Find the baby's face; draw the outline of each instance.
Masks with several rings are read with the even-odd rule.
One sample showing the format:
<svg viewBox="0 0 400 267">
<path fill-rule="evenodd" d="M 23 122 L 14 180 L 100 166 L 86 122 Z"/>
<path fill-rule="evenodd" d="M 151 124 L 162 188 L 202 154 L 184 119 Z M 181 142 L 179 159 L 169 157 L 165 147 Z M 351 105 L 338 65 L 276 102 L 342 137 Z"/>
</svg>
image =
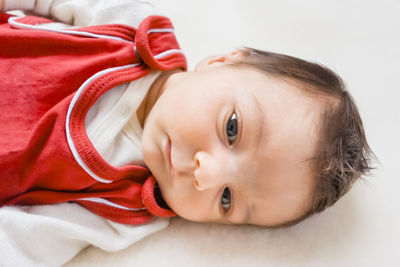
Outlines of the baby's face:
<svg viewBox="0 0 400 267">
<path fill-rule="evenodd" d="M 213 59 L 194 72 L 183 72 L 172 75 L 165 84 L 165 89 L 153 107 L 145 122 L 142 141 L 144 160 L 158 182 L 163 196 L 168 205 L 180 216 L 193 221 L 272 226 L 292 220 L 304 214 L 311 205 L 311 198 L 314 184 L 311 164 L 307 160 L 315 155 L 317 136 L 317 124 L 319 120 L 321 107 L 318 100 L 310 97 L 294 85 L 244 66 L 230 66 L 224 63 L 227 58 Z"/>
</svg>

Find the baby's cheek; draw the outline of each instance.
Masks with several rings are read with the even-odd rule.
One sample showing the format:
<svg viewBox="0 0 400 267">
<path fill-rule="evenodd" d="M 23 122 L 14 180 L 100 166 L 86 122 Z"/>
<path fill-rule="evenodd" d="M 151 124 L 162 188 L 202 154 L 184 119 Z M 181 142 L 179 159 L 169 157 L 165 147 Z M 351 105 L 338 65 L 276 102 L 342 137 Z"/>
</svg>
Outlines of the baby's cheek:
<svg viewBox="0 0 400 267">
<path fill-rule="evenodd" d="M 195 193 L 193 193 L 191 197 L 188 196 L 180 198 L 174 198 L 172 199 L 170 208 L 175 212 L 181 217 L 187 220 L 198 222 L 202 222 L 213 221 L 212 216 L 213 214 L 209 208 L 205 208 L 210 206 L 209 204 L 203 196 L 200 196 Z M 175 196 L 178 194 L 174 194 Z M 167 202 L 169 205 L 168 201 Z"/>
</svg>

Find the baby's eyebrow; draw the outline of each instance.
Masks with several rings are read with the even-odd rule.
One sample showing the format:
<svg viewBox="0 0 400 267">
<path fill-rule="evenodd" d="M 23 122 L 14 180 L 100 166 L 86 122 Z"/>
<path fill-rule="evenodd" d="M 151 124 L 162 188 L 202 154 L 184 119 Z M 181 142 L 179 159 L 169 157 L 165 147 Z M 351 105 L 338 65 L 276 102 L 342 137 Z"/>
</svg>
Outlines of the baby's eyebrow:
<svg viewBox="0 0 400 267">
<path fill-rule="evenodd" d="M 247 224 L 251 221 L 252 215 L 252 205 L 251 207 L 250 202 L 251 201 L 247 200 L 246 215 L 242 223 L 243 224 Z"/>
<path fill-rule="evenodd" d="M 248 203 L 243 205 L 243 209 L 246 209 L 246 211 L 245 215 L 242 220 L 239 220 L 235 222 L 233 222 L 228 218 L 230 217 L 235 213 L 237 213 L 239 209 L 238 206 L 239 205 L 235 205 L 234 209 L 230 216 L 227 217 L 228 221 L 231 223 L 239 225 L 245 224 L 249 224 L 252 219 L 252 207 L 250 203 L 249 199 L 242 198 L 239 200 L 236 199 L 236 201 L 243 203 Z"/>
<path fill-rule="evenodd" d="M 263 134 L 263 125 L 265 125 L 265 115 L 262 109 L 262 106 L 260 102 L 254 94 L 249 88 L 245 89 L 247 95 L 248 95 L 251 100 L 249 101 L 253 102 L 253 106 L 258 110 L 254 113 L 260 117 L 256 120 L 257 122 L 255 126 L 257 131 L 255 134 L 254 141 L 255 139 L 254 147 L 259 149 Z M 245 129 L 242 130 L 245 131 Z"/>
<path fill-rule="evenodd" d="M 261 105 L 259 101 L 254 95 L 255 94 L 251 93 L 253 99 L 256 105 L 258 115 L 260 115 L 260 123 L 258 123 L 256 138 L 255 137 L 256 143 L 256 147 L 259 147 L 263 134 L 263 126 L 265 123 L 265 115 L 263 111 L 262 110 Z"/>
</svg>

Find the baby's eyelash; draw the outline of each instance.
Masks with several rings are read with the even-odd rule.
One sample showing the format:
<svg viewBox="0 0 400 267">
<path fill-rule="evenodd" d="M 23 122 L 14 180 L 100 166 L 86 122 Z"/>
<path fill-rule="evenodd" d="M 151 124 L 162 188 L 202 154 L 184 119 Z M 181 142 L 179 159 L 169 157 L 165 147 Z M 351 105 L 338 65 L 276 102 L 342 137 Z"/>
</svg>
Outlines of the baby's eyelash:
<svg viewBox="0 0 400 267">
<path fill-rule="evenodd" d="M 220 200 L 220 204 L 223 214 L 226 215 L 230 213 L 233 208 L 233 196 L 232 192 L 229 187 L 224 187 Z M 229 205 L 228 207 L 224 207 L 224 205 Z"/>
<path fill-rule="evenodd" d="M 225 133 L 227 137 L 229 145 L 230 145 L 234 144 L 237 140 L 239 133 L 239 120 L 236 112 L 234 110 L 229 116 L 225 124 Z"/>
</svg>

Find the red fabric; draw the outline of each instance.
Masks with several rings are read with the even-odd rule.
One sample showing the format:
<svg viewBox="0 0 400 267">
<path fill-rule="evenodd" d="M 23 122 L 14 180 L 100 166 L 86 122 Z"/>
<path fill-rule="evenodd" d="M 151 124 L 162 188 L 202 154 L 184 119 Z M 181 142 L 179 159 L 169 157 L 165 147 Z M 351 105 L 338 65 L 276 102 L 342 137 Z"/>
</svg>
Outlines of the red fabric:
<svg viewBox="0 0 400 267">
<path fill-rule="evenodd" d="M 154 56 L 171 49 L 180 49 L 173 33 L 148 33 L 149 29 L 160 28 L 172 28 L 172 24 L 167 18 L 159 16 L 151 16 L 145 19 L 137 29 L 124 25 L 107 25 L 86 27 L 72 30 L 78 32 L 87 32 L 118 37 L 124 40 L 87 37 L 36 29 L 22 29 L 21 24 L 30 25 L 49 22 L 49 20 L 35 17 L 26 17 L 15 20 L 18 24 L 7 23 L 8 15 L 0 14 L 0 169 L 0 205 L 23 205 L 50 204 L 68 201 L 76 201 L 96 214 L 120 223 L 137 224 L 148 222 L 154 215 L 167 217 L 176 215 L 173 211 L 159 207 L 154 199 L 154 187 L 155 181 L 148 169 L 131 165 L 117 168 L 108 164 L 94 148 L 86 133 L 84 123 L 87 112 L 97 99 L 108 90 L 120 84 L 135 80 L 148 74 L 152 69 L 165 70 L 180 68 L 186 69 L 186 60 L 182 53 L 175 53 L 155 60 Z M 82 168 L 71 151 L 66 135 L 66 121 L 68 109 L 75 94 L 79 96 L 70 114 L 69 133 L 77 152 L 84 163 L 95 175 L 111 182 L 105 183 L 96 180 Z M 94 74 L 107 69 L 136 63 L 142 64 L 102 74 L 93 79 Z M 102 199 L 118 207 L 83 199 L 81 198 Z M 138 59 L 134 49 L 135 44 L 141 59 Z M 80 95 L 76 91 L 82 86 L 83 90 Z"/>
</svg>

